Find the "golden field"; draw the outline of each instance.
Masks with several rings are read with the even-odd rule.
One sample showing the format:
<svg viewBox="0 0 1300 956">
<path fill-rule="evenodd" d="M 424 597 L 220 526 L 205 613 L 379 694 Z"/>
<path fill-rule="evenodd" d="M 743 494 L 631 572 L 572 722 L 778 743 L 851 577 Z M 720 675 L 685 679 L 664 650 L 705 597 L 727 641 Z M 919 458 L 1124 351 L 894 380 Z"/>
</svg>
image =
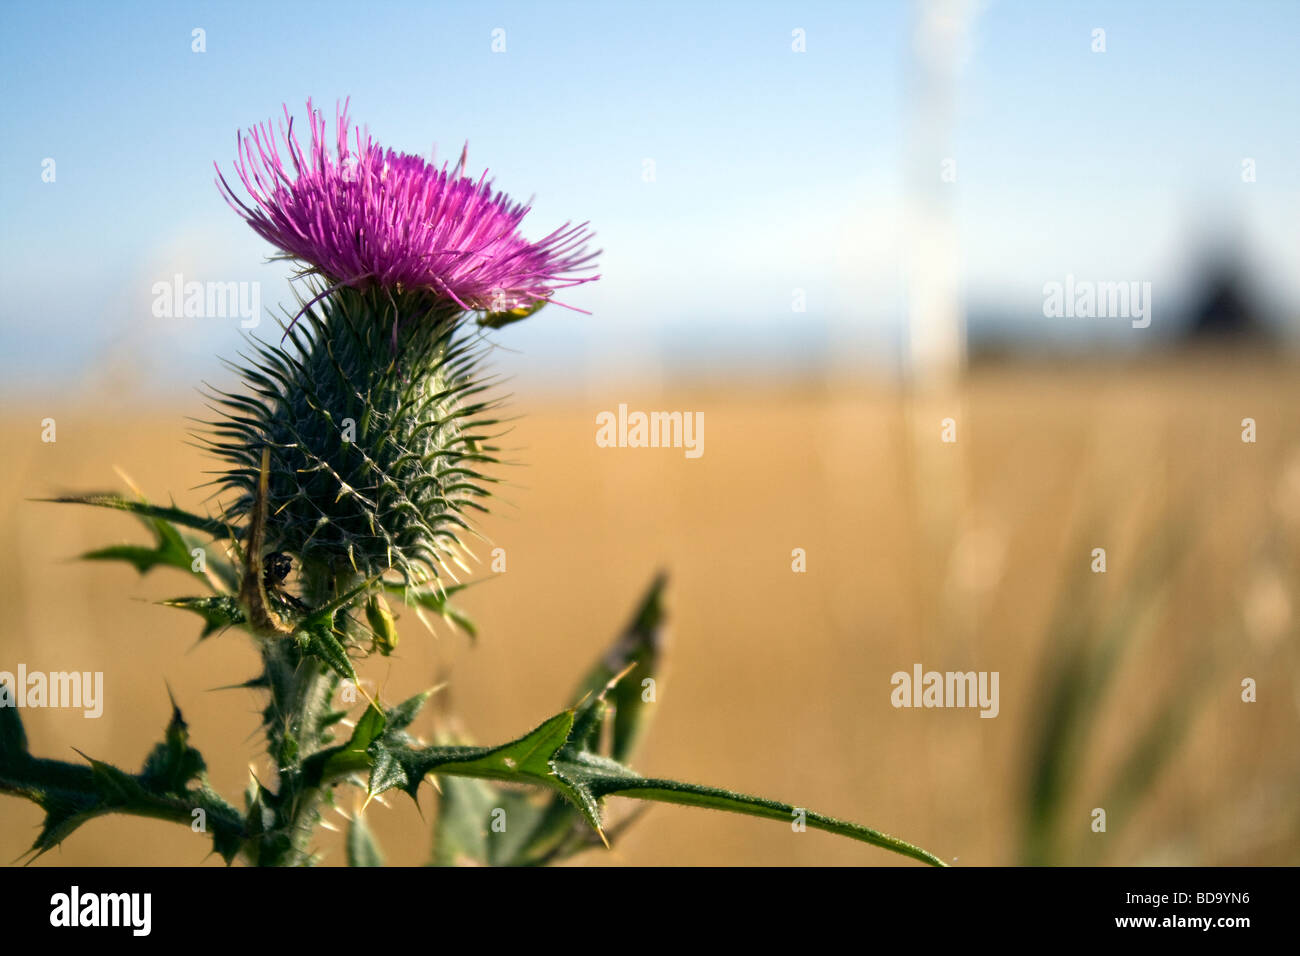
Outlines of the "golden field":
<svg viewBox="0 0 1300 956">
<path fill-rule="evenodd" d="M 507 741 L 558 710 L 587 666 L 621 627 L 656 569 L 670 572 L 671 655 L 637 770 L 770 796 L 884 829 L 966 866 L 1026 861 L 1026 784 L 1052 704 L 1044 668 L 1067 666 L 1079 648 L 1118 647 L 1114 668 L 1079 724 L 1078 751 L 1059 787 L 1052 851 L 1034 862 L 1231 864 L 1300 862 L 1296 598 L 1300 564 L 1300 378 L 1283 359 L 1186 357 L 1127 364 L 979 365 L 959 388 L 909 398 L 890 388 L 838 383 L 592 387 L 584 396 L 515 397 L 507 481 L 476 553 L 505 548 L 506 573 L 480 568 L 460 604 L 480 625 L 478 644 L 444 627 L 434 637 L 405 612 L 399 654 L 363 665 L 390 702 L 447 679 L 450 704 L 479 743 Z M 219 791 L 238 805 L 251 767 L 264 776 L 254 691 L 213 689 L 253 677 L 258 662 L 244 635 L 232 631 L 197 645 L 198 618 L 153 603 L 195 591 L 180 573 L 70 560 L 84 550 L 147 536 L 128 515 L 26 500 L 73 490 L 122 489 L 118 465 L 152 498 L 201 509 L 204 453 L 184 444 L 196 400 L 124 406 L 79 396 L 50 404 L 10 403 L 0 420 L 5 466 L 0 472 L 0 669 L 103 671 L 106 701 L 101 719 L 52 708 L 22 712 L 34 755 L 72 760 L 81 752 L 136 770 L 166 725 L 170 685 Z M 879 849 L 773 822 L 657 804 L 609 851 L 592 851 L 579 861 L 603 864 L 905 864 Z M 221 864 L 207 840 L 171 823 L 110 816 L 92 821 L 34 865 Z M 925 669 L 1000 672 L 1000 715 L 891 707 L 891 673 Z M 597 448 L 595 415 L 617 408 L 703 411 L 705 450 Z M 421 864 L 429 858 L 431 797 L 424 789 L 419 810 L 400 793 L 366 813 L 392 864 Z M 42 816 L 33 804 L 0 797 L 0 860 L 18 861 Z M 342 864 L 341 838 L 322 832 L 324 863 Z M 1107 833 L 1090 831 L 1094 807 L 1108 809 Z M 56 418 L 57 442 L 40 442 L 42 418 Z M 1095 547 L 1106 548 L 1106 574 L 1089 571 Z M 953 418 L 958 441 L 940 442 L 941 420 Z M 1257 681 L 1257 702 L 1241 701 L 1243 678 Z M 1243 418 L 1255 419 L 1258 441 L 1241 441 Z M 792 572 L 793 548 L 806 550 L 807 572 Z"/>
</svg>

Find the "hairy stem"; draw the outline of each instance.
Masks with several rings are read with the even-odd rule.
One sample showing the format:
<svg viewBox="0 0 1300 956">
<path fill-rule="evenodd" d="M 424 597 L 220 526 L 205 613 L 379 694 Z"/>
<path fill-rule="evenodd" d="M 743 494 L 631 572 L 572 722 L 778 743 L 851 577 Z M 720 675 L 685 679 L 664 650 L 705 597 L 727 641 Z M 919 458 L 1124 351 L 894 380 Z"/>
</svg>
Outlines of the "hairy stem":
<svg viewBox="0 0 1300 956">
<path fill-rule="evenodd" d="M 255 861 L 260 866 L 290 866 L 311 864 L 310 843 L 319 819 L 319 805 L 324 790 L 304 773 L 304 763 L 327 744 L 323 731 L 323 723 L 339 681 L 320 661 L 304 653 L 291 638 L 272 637 L 265 639 L 262 646 L 266 677 L 271 696 L 266 716 L 268 750 L 277 767 L 277 790 L 269 801 L 275 820 L 260 842 Z M 328 568 L 322 566 L 303 568 L 304 599 L 313 608 L 325 604 L 336 595 L 336 583 Z"/>
</svg>

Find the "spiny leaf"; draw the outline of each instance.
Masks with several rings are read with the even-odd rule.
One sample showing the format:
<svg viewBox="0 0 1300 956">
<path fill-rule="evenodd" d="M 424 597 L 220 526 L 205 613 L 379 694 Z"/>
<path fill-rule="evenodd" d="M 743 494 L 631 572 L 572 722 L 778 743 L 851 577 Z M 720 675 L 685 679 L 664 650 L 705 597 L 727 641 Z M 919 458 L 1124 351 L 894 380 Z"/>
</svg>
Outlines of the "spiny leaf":
<svg viewBox="0 0 1300 956">
<path fill-rule="evenodd" d="M 122 545 L 112 546 L 84 553 L 81 557 L 86 560 L 121 560 L 132 564 L 141 575 L 158 566 L 167 566 L 186 571 L 192 571 L 193 556 L 179 532 L 168 522 L 158 519 L 147 519 L 155 538 L 155 544 L 153 548 L 136 545 Z"/>
<path fill-rule="evenodd" d="M 37 856 L 56 846 L 81 824 L 103 814 L 122 813 L 170 820 L 188 825 L 201 818 L 212 839 L 214 848 L 229 864 L 238 853 L 247 835 L 240 814 L 208 787 L 202 755 L 189 746 L 187 730 L 179 711 L 175 707 L 163 742 L 156 746 L 139 775 L 132 775 L 106 763 L 87 757 L 89 767 L 31 757 L 17 710 L 0 707 L 0 791 L 22 796 L 43 807 L 47 816 L 31 849 Z"/>
<path fill-rule="evenodd" d="M 447 778 L 442 783 L 435 828 L 434 857 L 435 865 L 542 865 L 600 845 L 593 832 L 573 810 L 571 802 L 557 793 L 524 795 L 493 783 Z M 608 754 L 621 762 L 629 759 L 656 706 L 644 701 L 642 682 L 647 677 L 659 678 L 663 651 L 666 614 L 663 603 L 667 576 L 661 573 L 654 578 L 625 628 L 592 667 L 573 693 L 577 714 L 569 745 L 602 746 L 600 728 L 606 712 L 595 710 L 602 695 L 614 709 Z M 504 810 L 509 821 L 504 831 L 493 830 L 493 811 Z M 621 674 L 623 678 L 610 688 L 610 682 Z"/>
<path fill-rule="evenodd" d="M 604 694 L 614 711 L 609 755 L 620 762 L 630 759 L 654 712 L 656 705 L 646 700 L 644 683 L 647 679 L 658 683 L 665 642 L 666 613 L 663 598 L 668 576 L 661 572 L 655 577 L 622 634 L 597 662 L 579 685 L 574 698 Z M 620 674 L 622 678 L 607 690 L 607 685 Z"/>
<path fill-rule="evenodd" d="M 199 751 L 189 746 L 187 725 L 178 706 L 173 701 L 171 717 L 162 743 L 157 744 L 147 759 L 140 778 L 143 785 L 151 792 L 181 792 L 190 781 L 198 778 L 206 772 L 206 765 Z"/>
<path fill-rule="evenodd" d="M 624 634 L 579 684 L 580 702 L 513 742 L 496 748 L 457 746 L 412 748 L 403 734 L 384 733 L 369 748 L 374 761 L 369 788 L 373 794 L 399 786 L 414 797 L 422 776 L 432 772 L 445 778 L 435 842 L 435 864 L 450 865 L 465 862 L 514 865 L 542 864 L 589 846 L 573 827 L 576 820 L 584 820 L 604 842 L 601 801 L 610 796 L 710 808 L 805 825 L 868 843 L 937 866 L 945 865 L 936 855 L 876 830 L 785 803 L 695 784 L 641 777 L 618 760 L 597 752 L 611 705 L 621 700 L 623 714 L 639 720 L 640 684 L 629 676 L 655 667 L 662 644 L 664 575 L 656 577 Z M 562 798 L 539 804 L 495 785 L 497 781 L 507 784 L 523 783 L 544 786 Z M 629 750 L 639 728 L 630 723 L 613 741 L 622 753 Z M 507 813 L 504 833 L 490 828 L 497 809 Z M 624 684 L 630 685 L 636 696 L 618 694 Z"/>
<path fill-rule="evenodd" d="M 590 755 L 580 755 L 578 760 L 556 761 L 556 773 L 576 788 L 586 788 L 597 800 L 608 795 L 721 810 L 791 823 L 800 818 L 807 826 L 874 845 L 935 866 L 945 866 L 944 862 L 929 852 L 904 841 L 868 827 L 834 818 L 803 808 L 773 800 L 741 794 L 728 790 L 670 780 L 644 778 L 609 761 L 588 759 Z"/>
<path fill-rule="evenodd" d="M 374 761 L 369 747 L 382 735 L 397 746 L 411 742 L 404 732 L 434 691 L 430 689 L 415 695 L 387 711 L 381 710 L 376 703 L 371 703 L 357 723 L 347 744 L 314 753 L 304 764 L 304 776 L 311 785 L 318 785 L 323 781 L 330 782 L 373 768 Z M 343 713 L 334 712 L 325 716 L 331 723 L 342 717 Z"/>
<path fill-rule="evenodd" d="M 347 744 L 332 753 L 324 763 L 323 772 L 325 778 L 332 779 L 367 770 L 371 767 L 372 761 L 367 751 L 371 744 L 383 731 L 387 723 L 387 715 L 377 706 L 371 703 L 358 721 Z"/>
<path fill-rule="evenodd" d="M 151 519 L 156 519 L 201 531 L 218 538 L 224 538 L 228 533 L 227 526 L 219 520 L 194 514 L 175 507 L 165 507 L 125 498 L 113 493 L 62 496 L 35 500 L 56 503 L 75 503 L 124 511 Z"/>
<path fill-rule="evenodd" d="M 414 798 L 424 777 L 431 772 L 519 783 L 529 783 L 552 787 L 572 801 L 593 827 L 599 829 L 598 809 L 584 794 L 570 789 L 551 772 L 550 759 L 564 744 L 573 725 L 574 711 L 565 711 L 513 742 L 494 748 L 472 747 L 439 747 L 413 748 L 404 734 L 386 734 L 371 744 L 370 753 L 373 762 L 368 790 L 373 796 L 398 787 Z"/>
<path fill-rule="evenodd" d="M 12 700 L 13 688 L 7 684 L 0 684 L 0 692 L 5 698 L 5 706 L 0 707 L 0 768 L 14 765 L 29 758 L 27 738 L 18 711 Z"/>
<path fill-rule="evenodd" d="M 316 622 L 297 632 L 298 645 L 304 653 L 319 660 L 340 676 L 357 683 L 357 673 L 344 647 L 335 636 L 331 627 L 326 623 Z"/>
<path fill-rule="evenodd" d="M 920 848 L 876 830 L 791 805 L 716 788 L 668 780 L 644 778 L 615 761 L 574 747 L 575 711 L 568 710 L 554 716 L 520 739 L 497 748 L 452 747 L 400 748 L 383 736 L 370 746 L 374 761 L 370 786 L 372 794 L 398 786 L 413 795 L 422 777 L 429 773 L 546 786 L 563 795 L 603 839 L 600 799 L 612 795 L 710 808 L 792 822 L 798 809 L 807 825 L 873 845 L 937 866 L 946 865 L 937 857 Z"/>
<path fill-rule="evenodd" d="M 388 711 L 386 715 L 387 727 L 390 732 L 403 731 L 412 723 L 428 700 L 435 692 L 437 688 L 432 688 L 414 695 Z"/>
<path fill-rule="evenodd" d="M 205 639 L 213 633 L 230 626 L 244 623 L 244 613 L 235 597 L 227 595 L 214 595 L 195 597 L 170 599 L 159 603 L 166 606 L 184 609 L 199 614 L 205 623 L 199 639 Z"/>
<path fill-rule="evenodd" d="M 159 566 L 171 567 L 194 574 L 194 550 L 202 548 L 206 574 L 199 574 L 215 590 L 237 588 L 238 574 L 233 566 L 216 548 L 206 547 L 192 535 L 183 532 L 178 528 L 189 528 L 202 531 L 219 540 L 230 538 L 231 530 L 220 521 L 193 514 L 175 507 L 155 506 L 142 499 L 133 501 L 114 494 L 90 494 L 37 500 L 60 503 L 78 503 L 124 511 L 137 517 L 154 536 L 155 546 L 121 545 L 98 549 L 81 555 L 84 560 L 120 560 L 131 564 L 142 575 Z"/>
</svg>

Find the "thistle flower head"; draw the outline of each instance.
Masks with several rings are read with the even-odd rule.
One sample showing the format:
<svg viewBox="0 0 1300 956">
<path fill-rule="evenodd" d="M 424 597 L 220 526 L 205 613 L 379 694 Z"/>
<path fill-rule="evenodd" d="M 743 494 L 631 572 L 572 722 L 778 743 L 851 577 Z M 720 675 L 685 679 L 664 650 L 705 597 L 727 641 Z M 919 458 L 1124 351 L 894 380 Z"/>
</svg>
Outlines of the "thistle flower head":
<svg viewBox="0 0 1300 956">
<path fill-rule="evenodd" d="M 478 324 L 496 328 L 532 312 L 562 288 L 589 281 L 588 227 L 567 225 L 534 243 L 519 233 L 528 208 L 493 190 L 485 175 L 476 180 L 463 176 L 464 154 L 454 168 L 434 166 L 418 156 L 383 149 L 348 121 L 346 103 L 337 110 L 334 137 L 309 101 L 310 141 L 304 151 L 287 108 L 278 139 L 268 122 L 241 136 L 235 170 L 249 198 L 241 199 L 218 170 L 218 185 L 228 201 L 258 233 L 299 264 L 313 294 L 290 320 L 279 348 L 259 343 L 237 368 L 248 386 L 246 394 L 212 392 L 219 413 L 207 441 L 227 466 L 213 483 L 233 495 L 224 516 L 233 526 L 266 508 L 265 543 L 296 558 L 312 577 L 333 581 L 392 573 L 417 584 L 466 565 L 463 539 L 473 513 L 485 511 L 498 426 L 479 363 L 478 337 L 463 327 L 466 312 L 482 311 Z"/>
<path fill-rule="evenodd" d="M 591 235 L 586 224 L 564 226 L 533 243 L 518 231 L 529 208 L 493 188 L 485 173 L 477 180 L 464 176 L 465 152 L 454 168 L 438 168 L 421 157 L 381 148 L 365 131 L 350 125 L 346 103 L 337 109 L 334 151 L 329 149 L 327 123 L 308 101 L 311 143 L 304 153 L 286 105 L 278 142 L 270 123 L 257 125 L 239 138 L 239 156 L 233 165 L 250 201 L 241 200 L 218 169 L 218 187 L 231 205 L 259 235 L 335 287 L 365 289 L 373 286 L 402 291 L 426 290 L 468 311 L 500 312 L 534 307 L 550 299 L 556 290 L 597 279 L 580 274 L 590 269 L 596 254 L 585 250 Z M 282 157 L 280 144 L 288 155 L 289 167 Z"/>
</svg>

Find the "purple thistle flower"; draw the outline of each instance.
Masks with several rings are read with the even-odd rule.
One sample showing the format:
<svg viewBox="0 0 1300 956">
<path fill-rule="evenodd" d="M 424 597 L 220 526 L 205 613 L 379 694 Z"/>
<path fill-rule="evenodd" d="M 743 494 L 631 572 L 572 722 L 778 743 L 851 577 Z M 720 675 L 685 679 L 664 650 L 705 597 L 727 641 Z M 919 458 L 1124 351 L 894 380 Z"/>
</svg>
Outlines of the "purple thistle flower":
<svg viewBox="0 0 1300 956">
<path fill-rule="evenodd" d="M 286 170 L 270 122 L 258 125 L 239 138 L 239 157 L 233 165 L 253 204 L 240 200 L 217 167 L 219 188 L 230 204 L 260 236 L 328 281 L 328 292 L 342 286 L 431 291 L 466 310 L 492 312 L 531 308 L 551 299 L 555 290 L 592 281 L 600 276 L 581 276 L 598 254 L 585 251 L 591 234 L 586 224 L 564 226 L 536 242 L 528 242 L 518 230 L 530 207 L 493 190 L 485 174 L 476 181 L 463 175 L 466 151 L 453 169 L 436 167 L 419 156 L 382 149 L 367 133 L 349 125 L 346 102 L 337 110 L 336 153 L 328 151 L 326 122 L 307 100 L 311 130 L 310 153 L 303 152 L 286 105 L 280 133 L 293 167 Z"/>
</svg>

